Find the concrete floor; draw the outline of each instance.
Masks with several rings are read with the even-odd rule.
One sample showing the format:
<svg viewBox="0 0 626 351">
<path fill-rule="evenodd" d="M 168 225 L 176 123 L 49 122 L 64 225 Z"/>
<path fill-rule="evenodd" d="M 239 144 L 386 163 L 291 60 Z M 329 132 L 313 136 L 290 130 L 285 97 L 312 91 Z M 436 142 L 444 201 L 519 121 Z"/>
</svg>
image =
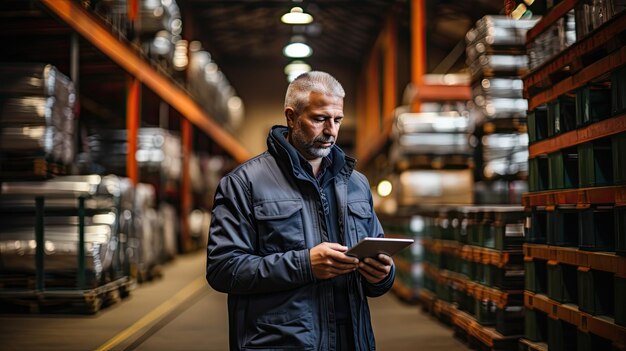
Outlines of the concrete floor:
<svg viewBox="0 0 626 351">
<path fill-rule="evenodd" d="M 80 350 L 187 350 L 228 350 L 228 331 L 226 309 L 226 295 L 211 290 L 204 280 L 204 252 L 198 252 L 179 257 L 163 269 L 163 278 L 137 286 L 126 299 L 91 316 L 73 315 L 50 315 L 0 314 L 0 350 L 61 350 L 65 351 Z M 392 293 L 370 301 L 378 351 L 412 350 L 449 351 L 469 350 L 464 344 L 453 338 L 451 330 L 420 310 L 418 306 L 408 305 L 400 301 Z"/>
</svg>

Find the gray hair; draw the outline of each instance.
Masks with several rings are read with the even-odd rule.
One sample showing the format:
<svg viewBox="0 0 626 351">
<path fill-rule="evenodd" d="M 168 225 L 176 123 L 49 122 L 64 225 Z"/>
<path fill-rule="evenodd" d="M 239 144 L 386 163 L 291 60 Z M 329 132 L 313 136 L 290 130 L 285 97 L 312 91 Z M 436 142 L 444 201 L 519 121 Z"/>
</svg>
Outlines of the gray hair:
<svg viewBox="0 0 626 351">
<path fill-rule="evenodd" d="M 311 71 L 300 75 L 290 83 L 287 89 L 284 105 L 285 109 L 289 107 L 293 108 L 296 113 L 300 114 L 309 103 L 309 93 L 314 92 L 335 97 L 344 98 L 345 96 L 345 92 L 341 84 L 331 75 L 325 72 L 319 71 Z"/>
</svg>

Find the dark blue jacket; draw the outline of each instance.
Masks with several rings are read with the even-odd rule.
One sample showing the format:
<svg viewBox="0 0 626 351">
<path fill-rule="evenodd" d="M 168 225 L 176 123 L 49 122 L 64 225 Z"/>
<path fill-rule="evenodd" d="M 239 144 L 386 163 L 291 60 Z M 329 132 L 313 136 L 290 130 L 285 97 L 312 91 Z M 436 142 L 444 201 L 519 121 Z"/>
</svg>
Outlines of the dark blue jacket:
<svg viewBox="0 0 626 351">
<path fill-rule="evenodd" d="M 274 126 L 268 137 L 268 151 L 244 163 L 222 179 L 216 192 L 207 251 L 207 280 L 214 289 L 228 294 L 230 350 L 335 350 L 335 322 L 332 281 L 313 278 L 308 250 L 321 243 L 327 236 L 323 231 L 324 214 L 319 192 L 295 160 L 291 159 L 282 141 L 275 136 L 286 134 L 286 127 Z M 333 146 L 333 159 L 345 158 L 345 166 L 334 179 L 338 208 L 339 226 L 344 232 L 346 245 L 350 247 L 366 236 L 382 237 L 384 233 L 374 211 L 368 181 L 362 174 L 354 170 L 355 160 L 344 155 L 338 147 Z M 375 342 L 371 324 L 367 297 L 379 296 L 391 289 L 394 280 L 395 266 L 389 276 L 377 284 L 369 284 L 357 271 L 348 275 L 348 287 L 356 350 L 375 350 Z"/>
</svg>

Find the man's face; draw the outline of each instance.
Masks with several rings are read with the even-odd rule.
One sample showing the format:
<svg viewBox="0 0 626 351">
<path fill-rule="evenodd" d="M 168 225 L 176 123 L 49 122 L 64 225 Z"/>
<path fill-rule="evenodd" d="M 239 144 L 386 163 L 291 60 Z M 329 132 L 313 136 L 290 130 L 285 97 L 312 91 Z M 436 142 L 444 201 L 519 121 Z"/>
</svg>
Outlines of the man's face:
<svg viewBox="0 0 626 351">
<path fill-rule="evenodd" d="M 309 96 L 309 105 L 298 117 L 292 108 L 287 108 L 285 112 L 289 126 L 291 130 L 290 141 L 299 152 L 308 160 L 313 160 L 325 157 L 330 153 L 331 148 L 336 141 L 341 123 L 343 119 L 343 99 L 338 97 L 334 97 L 313 92 Z"/>
</svg>

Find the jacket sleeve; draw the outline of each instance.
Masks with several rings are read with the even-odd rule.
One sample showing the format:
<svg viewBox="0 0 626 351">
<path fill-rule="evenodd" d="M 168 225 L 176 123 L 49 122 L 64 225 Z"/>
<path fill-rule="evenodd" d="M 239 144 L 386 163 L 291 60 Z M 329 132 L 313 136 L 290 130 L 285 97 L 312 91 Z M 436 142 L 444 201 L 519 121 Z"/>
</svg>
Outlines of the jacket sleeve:
<svg viewBox="0 0 626 351">
<path fill-rule="evenodd" d="M 310 264 L 309 249 L 295 250 L 261 256 L 256 254 L 257 236 L 253 209 L 247 185 L 235 174 L 231 174 L 223 178 L 217 188 L 213 209 L 207 249 L 207 259 L 206 278 L 208 282 L 215 290 L 226 293 L 241 294 L 248 294 L 274 292 L 296 288 L 309 283 L 314 280 Z"/>
<path fill-rule="evenodd" d="M 366 296 L 373 297 L 377 297 L 382 295 L 389 291 L 392 287 L 395 279 L 395 265 L 392 264 L 390 272 L 383 280 L 375 284 L 369 283 L 366 279 L 362 279 Z M 381 225 L 375 213 L 373 213 L 373 227 L 372 233 L 375 233 L 375 237 L 384 237 L 384 233 Z"/>
</svg>

